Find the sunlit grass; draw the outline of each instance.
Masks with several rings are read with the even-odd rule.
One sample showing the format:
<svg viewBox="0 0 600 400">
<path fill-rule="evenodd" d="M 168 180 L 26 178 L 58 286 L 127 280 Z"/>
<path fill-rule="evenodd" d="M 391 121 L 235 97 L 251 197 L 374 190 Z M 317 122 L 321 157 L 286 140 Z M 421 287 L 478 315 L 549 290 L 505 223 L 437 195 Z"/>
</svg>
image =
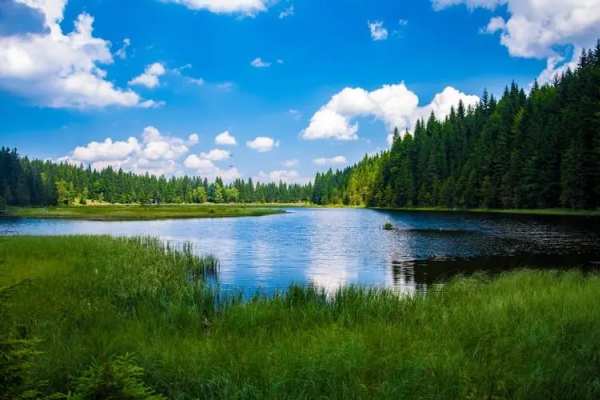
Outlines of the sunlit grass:
<svg viewBox="0 0 600 400">
<path fill-rule="evenodd" d="M 228 205 L 153 205 L 149 206 L 131 205 L 102 205 L 98 206 L 68 206 L 32 208 L 28 207 L 12 207 L 8 209 L 8 215 L 12 217 L 29 218 L 58 219 L 101 220 L 146 220 L 169 219 L 238 217 L 253 216 L 260 216 L 283 213 L 284 211 L 272 208 L 263 208 Z"/>
<path fill-rule="evenodd" d="M 0 238 L 0 287 L 31 278 L 32 284 L 20 287 L 8 309 L 27 336 L 43 339 L 40 348 L 44 353 L 35 360 L 38 378 L 48 381 L 47 392 L 68 392 L 95 360 L 105 360 L 131 352 L 144 371 L 144 384 L 169 398 L 588 398 L 600 397 L 600 277 L 576 272 L 520 272 L 507 274 L 493 280 L 485 276 L 456 279 L 435 293 L 407 297 L 390 290 L 352 286 L 329 293 L 315 286 L 295 285 L 273 296 L 258 295 L 246 302 L 232 295 L 225 297 L 202 283 L 205 276 L 218 272 L 218 259 L 195 257 L 189 245 L 174 249 L 152 238 L 68 237 L 24 237 Z"/>
</svg>

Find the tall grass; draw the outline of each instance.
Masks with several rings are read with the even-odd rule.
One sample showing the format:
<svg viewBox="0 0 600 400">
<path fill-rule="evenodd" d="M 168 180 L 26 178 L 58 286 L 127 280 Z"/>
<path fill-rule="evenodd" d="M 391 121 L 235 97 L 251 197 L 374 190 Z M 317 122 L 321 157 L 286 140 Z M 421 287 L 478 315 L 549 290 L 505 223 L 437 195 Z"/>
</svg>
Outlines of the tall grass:
<svg viewBox="0 0 600 400">
<path fill-rule="evenodd" d="M 110 221 L 133 220 L 187 219 L 192 218 L 219 218 L 230 217 L 261 216 L 284 213 L 281 209 L 249 207 L 234 205 L 163 205 L 159 206 L 121 205 L 103 205 L 101 206 L 75 206 L 41 207 L 37 208 L 29 207 L 9 207 L 7 216 L 22 218 L 61 219 L 92 220 L 105 220 Z"/>
<path fill-rule="evenodd" d="M 246 302 L 238 296 L 225 296 L 203 284 L 203 278 L 218 261 L 194 257 L 189 247 L 176 250 L 154 239 L 142 238 L 76 237 L 17 237 L 0 239 L 0 263 L 5 275 L 0 277 L 0 287 L 29 278 L 34 283 L 21 287 L 9 307 L 10 314 L 29 336 L 43 339 L 35 361 L 37 377 L 47 381 L 46 393 L 76 390 L 82 379 L 106 360 L 120 360 L 130 353 L 136 354 L 137 376 L 146 387 L 169 398 L 564 398 L 591 399 L 600 396 L 600 276 L 574 272 L 542 272 L 524 271 L 507 274 L 493 280 L 483 276 L 454 280 L 441 291 L 422 296 L 403 297 L 390 290 L 353 286 L 330 293 L 315 286 L 295 285 L 270 297 L 258 294 Z"/>
</svg>

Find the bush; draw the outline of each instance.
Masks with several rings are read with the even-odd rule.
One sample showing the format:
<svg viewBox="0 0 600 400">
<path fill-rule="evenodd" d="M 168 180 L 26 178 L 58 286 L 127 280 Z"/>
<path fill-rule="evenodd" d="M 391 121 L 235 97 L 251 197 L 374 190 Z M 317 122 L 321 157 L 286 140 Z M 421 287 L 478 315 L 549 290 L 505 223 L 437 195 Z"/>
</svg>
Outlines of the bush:
<svg viewBox="0 0 600 400">
<path fill-rule="evenodd" d="M 160 400 L 166 398 L 155 394 L 153 390 L 145 387 L 142 381 L 144 374 L 144 369 L 136 365 L 135 360 L 132 354 L 128 353 L 123 356 L 112 357 L 111 360 L 100 362 L 96 359 L 82 377 L 77 380 L 76 388 L 76 394 L 71 398 L 76 399 L 121 399 L 134 400 L 138 399 L 151 400 Z"/>
</svg>

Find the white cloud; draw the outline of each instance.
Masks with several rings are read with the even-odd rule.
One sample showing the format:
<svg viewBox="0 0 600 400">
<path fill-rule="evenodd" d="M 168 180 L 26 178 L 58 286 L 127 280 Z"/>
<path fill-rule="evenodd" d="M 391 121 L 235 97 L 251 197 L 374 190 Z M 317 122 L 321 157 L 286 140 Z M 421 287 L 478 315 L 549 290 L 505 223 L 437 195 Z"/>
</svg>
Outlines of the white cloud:
<svg viewBox="0 0 600 400">
<path fill-rule="evenodd" d="M 334 156 L 336 157 L 328 158 L 317 158 L 312 161 L 316 165 L 336 165 L 347 164 L 347 159 L 343 156 Z"/>
<path fill-rule="evenodd" d="M 104 142 L 99 143 L 94 141 L 90 142 L 87 146 L 79 146 L 74 149 L 71 158 L 80 162 L 92 162 L 100 160 L 109 161 L 123 159 L 135 152 L 139 152 L 141 149 L 139 142 L 136 138 L 131 137 L 126 141 L 119 141 L 113 142 L 111 138 L 107 138 Z"/>
<path fill-rule="evenodd" d="M 440 119 L 443 119 L 449 115 L 452 107 L 456 107 L 461 99 L 465 105 L 471 105 L 479 103 L 479 97 L 474 95 L 467 95 L 451 87 L 446 87 L 442 92 L 435 95 L 434 98 L 430 104 L 417 110 L 412 116 L 412 121 L 415 121 L 420 118 L 427 119 L 431 115 L 432 111 L 436 117 Z M 402 129 L 406 130 L 407 126 L 402 126 Z M 397 127 L 401 130 L 401 125 Z M 413 123 L 409 126 L 412 127 Z"/>
<path fill-rule="evenodd" d="M 299 120 L 302 116 L 299 111 L 298 111 L 294 109 L 290 109 L 288 112 L 292 115 L 295 120 Z"/>
<path fill-rule="evenodd" d="M 406 26 L 408 24 L 408 20 L 402 19 L 401 19 L 398 21 L 399 25 L 404 26 Z"/>
<path fill-rule="evenodd" d="M 160 84 L 159 79 L 160 76 L 164 75 L 166 71 L 164 67 L 161 63 L 154 63 L 147 66 L 143 74 L 129 81 L 128 85 L 141 85 L 145 86 L 149 88 L 154 88 Z"/>
<path fill-rule="evenodd" d="M 179 67 L 167 71 L 183 78 L 186 82 L 197 85 L 203 85 L 205 82 L 203 78 L 194 78 L 187 76 L 186 76 L 181 72 L 185 70 L 192 68 L 192 65 L 188 63 Z"/>
<path fill-rule="evenodd" d="M 277 63 L 281 65 L 284 64 L 284 60 L 282 59 L 277 59 Z"/>
<path fill-rule="evenodd" d="M 209 152 L 210 153 L 206 153 L 202 152 L 199 157 L 204 160 L 217 161 L 225 160 L 230 158 L 230 152 L 225 150 L 218 149 L 214 149 Z"/>
<path fill-rule="evenodd" d="M 286 160 L 282 162 L 282 165 L 287 168 L 297 167 L 299 165 L 299 161 L 297 159 L 293 159 L 291 160 Z"/>
<path fill-rule="evenodd" d="M 142 133 L 142 141 L 144 146 L 142 152 L 142 157 L 148 160 L 173 160 L 188 152 L 188 149 L 185 143 L 182 139 L 162 136 L 156 127 L 147 126 Z"/>
<path fill-rule="evenodd" d="M 368 21 L 367 23 L 370 30 L 371 36 L 374 41 L 386 40 L 388 36 L 388 31 L 383 26 L 383 21 L 373 21 L 375 22 Z"/>
<path fill-rule="evenodd" d="M 541 72 L 537 79 L 540 84 L 552 82 L 555 76 L 559 76 L 563 73 L 567 71 L 568 69 L 575 70 L 579 61 L 581 50 L 580 48 L 575 49 L 573 57 L 571 61 L 565 62 L 564 58 L 560 56 L 555 56 L 547 58 L 547 65 L 545 69 Z"/>
<path fill-rule="evenodd" d="M 459 4 L 466 4 L 469 9 L 484 8 L 494 11 L 499 6 L 506 5 L 508 19 L 498 16 L 493 16 L 486 27 L 482 28 L 482 32 L 491 33 L 500 32 L 500 41 L 508 50 L 511 56 L 518 57 L 544 59 L 548 59 L 548 69 L 539 77 L 543 79 L 555 72 L 564 64 L 575 63 L 581 48 L 593 46 L 600 35 L 600 0 L 571 0 L 567 1 L 551 0 L 432 0 L 433 6 L 436 10 Z M 565 47 L 575 48 L 575 55 L 569 61 L 565 52 Z"/>
<path fill-rule="evenodd" d="M 196 78 L 186 77 L 186 81 L 193 84 L 200 86 L 204 84 L 205 82 L 203 78 Z"/>
<path fill-rule="evenodd" d="M 299 173 L 295 170 L 274 170 L 267 173 L 260 171 L 258 176 L 252 178 L 254 181 L 266 183 L 270 182 L 279 183 L 280 181 L 286 183 L 292 183 L 307 184 L 311 179 L 309 178 L 301 177 Z"/>
<path fill-rule="evenodd" d="M 280 12 L 279 17 L 279 19 L 283 19 L 287 17 L 295 15 L 294 14 L 294 7 L 292 4 L 291 6 L 287 8 Z"/>
<path fill-rule="evenodd" d="M 123 40 L 123 44 L 122 47 L 115 52 L 115 56 L 116 56 L 122 59 L 126 59 L 127 57 L 127 49 L 130 45 L 131 44 L 130 39 L 127 38 Z"/>
<path fill-rule="evenodd" d="M 195 155 L 191 155 L 186 158 L 183 164 L 187 169 L 193 170 L 200 176 L 212 179 L 219 177 L 226 181 L 234 180 L 241 177 L 242 175 L 237 168 L 231 167 L 227 170 L 223 170 L 217 167 L 211 160 L 202 158 Z"/>
<path fill-rule="evenodd" d="M 162 135 L 155 127 L 147 126 L 141 134 L 141 140 L 132 136 L 126 141 L 114 141 L 109 137 L 103 142 L 91 142 L 85 146 L 77 146 L 70 155 L 60 158 L 59 161 L 77 164 L 84 162 L 96 169 L 100 169 L 110 166 L 138 173 L 148 172 L 155 175 L 172 174 L 180 170 L 181 166 L 177 161 L 180 157 L 189 152 L 188 145 L 197 144 L 198 138 L 196 134 L 190 135 L 187 142 L 180 138 Z"/>
<path fill-rule="evenodd" d="M 199 141 L 199 137 L 198 134 L 194 133 L 189 136 L 187 143 L 188 146 L 192 146 L 196 145 Z"/>
<path fill-rule="evenodd" d="M 231 135 L 229 131 L 224 131 L 216 136 L 215 139 L 215 144 L 220 145 L 237 145 L 237 142 L 234 136 Z"/>
<path fill-rule="evenodd" d="M 246 146 L 259 152 L 266 152 L 271 151 L 275 147 L 279 147 L 279 141 L 275 141 L 273 138 L 267 137 L 258 137 L 253 140 L 246 142 Z"/>
<path fill-rule="evenodd" d="M 262 58 L 259 57 L 255 59 L 250 63 L 253 67 L 258 68 L 266 68 L 271 66 L 271 64 L 272 63 L 263 61 Z"/>
<path fill-rule="evenodd" d="M 435 96 L 431 104 L 421 108 L 418 107 L 419 100 L 416 94 L 411 91 L 402 83 L 391 85 L 385 85 L 376 90 L 369 92 L 361 88 L 346 88 L 333 96 L 327 104 L 323 106 L 313 115 L 307 128 L 300 133 L 303 138 L 309 140 L 321 139 L 352 140 L 358 139 L 359 124 L 351 122 L 352 118 L 371 116 L 384 122 L 390 131 L 396 127 L 402 131 L 411 128 L 419 117 L 428 117 L 432 110 L 439 119 L 447 116 L 452 105 L 456 106 L 461 99 L 466 105 L 475 103 L 479 100 L 477 96 L 469 96 L 451 87 L 445 88 L 443 92 Z"/>
<path fill-rule="evenodd" d="M 231 82 L 225 82 L 223 83 L 217 84 L 217 87 L 218 89 L 228 91 L 232 89 L 233 85 L 233 83 Z"/>
<path fill-rule="evenodd" d="M 22 34 L 0 37 L 0 87 L 43 106 L 58 108 L 99 108 L 115 105 L 130 107 L 153 107 L 159 104 L 151 100 L 142 100 L 138 94 L 132 91 L 117 88 L 112 81 L 106 79 L 107 72 L 100 68 L 99 64 L 110 64 L 114 61 L 110 49 L 110 42 L 93 36 L 93 17 L 85 13 L 80 14 L 74 22 L 74 29 L 67 34 L 63 33 L 61 26 L 64 8 L 68 0 L 14 0 L 37 10 L 43 15 L 45 32 Z"/>
<path fill-rule="evenodd" d="M 260 12 L 266 11 L 270 0 L 161 0 L 164 1 L 183 5 L 192 10 L 206 10 L 213 13 L 222 14 L 240 14 L 249 16 L 253 16 Z"/>
</svg>

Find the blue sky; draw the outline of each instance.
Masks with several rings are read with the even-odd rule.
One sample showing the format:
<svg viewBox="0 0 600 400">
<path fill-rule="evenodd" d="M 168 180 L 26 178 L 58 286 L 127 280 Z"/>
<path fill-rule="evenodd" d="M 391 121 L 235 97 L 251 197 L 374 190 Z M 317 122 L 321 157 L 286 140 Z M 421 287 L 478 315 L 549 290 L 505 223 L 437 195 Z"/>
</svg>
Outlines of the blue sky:
<svg viewBox="0 0 600 400">
<path fill-rule="evenodd" d="M 403 0 L 343 0 L 161 0 L 9 0 L 0 2 L 0 142 L 30 156 L 102 166 L 112 165 L 137 172 L 235 177 L 306 182 L 317 171 L 350 165 L 369 153 L 387 148 L 389 131 L 395 126 L 410 130 L 416 119 L 434 112 L 442 118 L 459 99 L 475 103 L 485 87 L 497 94 L 513 80 L 527 88 L 532 79 L 549 80 L 553 73 L 574 64 L 581 46 L 591 46 L 600 35 L 600 0 Z M 235 140 L 235 145 L 214 139 L 226 130 Z"/>
</svg>

